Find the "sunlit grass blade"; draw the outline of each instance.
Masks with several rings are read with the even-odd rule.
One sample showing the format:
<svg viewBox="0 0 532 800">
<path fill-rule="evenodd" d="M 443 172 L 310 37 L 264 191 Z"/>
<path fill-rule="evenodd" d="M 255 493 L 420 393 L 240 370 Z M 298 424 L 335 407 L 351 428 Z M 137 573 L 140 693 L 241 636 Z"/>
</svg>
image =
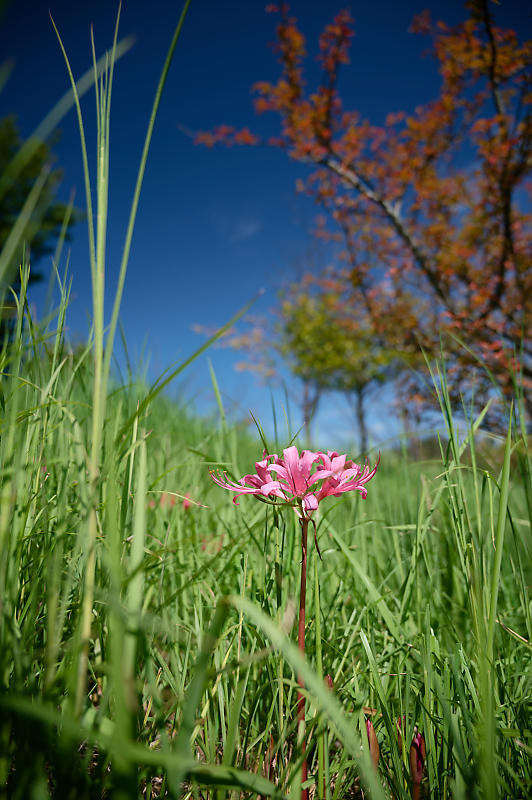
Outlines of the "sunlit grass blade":
<svg viewBox="0 0 532 800">
<path fill-rule="evenodd" d="M 331 527 L 331 534 L 341 550 L 353 571 L 363 584 L 368 593 L 370 601 L 376 604 L 389 630 L 397 641 L 401 641 L 401 633 L 394 614 L 390 610 L 387 605 L 382 594 L 377 589 L 368 575 L 362 568 L 353 554 L 346 545 L 339 534 Z"/>
<path fill-rule="evenodd" d="M 26 199 L 15 223 L 10 230 L 9 234 L 0 253 L 0 286 L 5 286 L 6 282 L 10 280 L 9 270 L 13 268 L 13 261 L 24 240 L 24 234 L 35 211 L 46 183 L 50 170 L 49 165 L 45 165 L 42 169 Z"/>
<path fill-rule="evenodd" d="M 369 759 L 361 749 L 360 740 L 351 721 L 347 718 L 340 705 L 330 690 L 326 688 L 319 675 L 313 670 L 294 644 L 290 642 L 283 631 L 261 610 L 246 598 L 235 596 L 226 599 L 238 609 L 243 609 L 244 613 L 259 627 L 292 667 L 295 673 L 300 675 L 311 699 L 327 717 L 334 726 L 344 745 L 358 764 L 365 783 L 376 800 L 384 800 L 384 794 L 381 785 L 376 779 Z"/>
<path fill-rule="evenodd" d="M 116 328 L 118 321 L 133 233 L 143 180 L 154 126 L 170 67 L 191 0 L 185 0 L 182 11 L 169 46 L 156 91 L 148 125 L 135 186 L 122 256 L 109 329 L 104 368 L 105 384 L 107 383 L 114 343 Z"/>
<path fill-rule="evenodd" d="M 499 795 L 496 767 L 496 746 L 497 724 L 495 718 L 495 698 L 497 691 L 497 684 L 494 647 L 495 628 L 499 591 L 505 529 L 506 525 L 509 488 L 510 466 L 512 447 L 512 429 L 510 420 L 505 446 L 503 463 L 499 489 L 500 493 L 493 561 L 491 568 L 490 593 L 488 615 L 485 621 L 486 627 L 485 641 L 481 642 L 479 650 L 480 667 L 481 713 L 479 720 L 479 736 L 482 768 L 481 779 L 485 800 L 495 800 Z"/>
<path fill-rule="evenodd" d="M 19 173 L 34 154 L 41 142 L 47 139 L 64 117 L 76 103 L 76 97 L 80 98 L 94 85 L 94 69 L 92 65 L 75 83 L 75 92 L 69 89 L 38 125 L 0 175 L 0 199 L 17 178 Z M 120 59 L 132 46 L 134 41 L 132 37 L 127 37 L 117 43 L 115 55 L 116 60 Z M 107 56 L 103 55 L 97 62 L 96 66 L 97 74 L 100 75 L 106 64 Z"/>
</svg>

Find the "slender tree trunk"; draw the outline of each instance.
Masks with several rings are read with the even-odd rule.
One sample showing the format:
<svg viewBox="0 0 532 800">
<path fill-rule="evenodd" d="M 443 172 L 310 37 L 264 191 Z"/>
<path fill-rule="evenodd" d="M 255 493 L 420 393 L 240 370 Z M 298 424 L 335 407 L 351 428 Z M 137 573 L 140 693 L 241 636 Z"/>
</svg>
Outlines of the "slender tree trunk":
<svg viewBox="0 0 532 800">
<path fill-rule="evenodd" d="M 365 386 L 360 386 L 355 391 L 355 410 L 358 428 L 360 443 L 360 450 L 363 454 L 367 452 L 368 442 L 368 436 L 364 403 Z"/>
<path fill-rule="evenodd" d="M 302 654 L 305 655 L 305 621 L 306 599 L 307 555 L 307 543 L 308 519 L 301 519 L 301 526 L 302 532 L 301 537 L 302 551 L 300 597 L 298 631 L 298 646 Z M 302 692 L 298 690 L 298 735 L 302 734 L 302 747 L 303 759 L 301 773 L 301 784 L 305 783 L 307 779 L 307 762 L 305 748 L 305 699 Z M 302 787 L 301 792 L 301 800 L 308 800 L 309 796 L 308 789 Z M 304 685 L 300 675 L 298 678 L 298 682 L 301 688 Z"/>
<path fill-rule="evenodd" d="M 308 383 L 304 381 L 303 388 L 303 423 L 305 428 L 305 432 L 307 441 L 310 441 L 310 425 L 311 421 L 310 412 L 310 388 Z"/>
<path fill-rule="evenodd" d="M 303 406 L 302 410 L 303 414 L 303 419 L 307 442 L 310 443 L 311 439 L 311 423 L 316 413 L 321 395 L 321 390 L 308 381 L 303 381 Z"/>
</svg>

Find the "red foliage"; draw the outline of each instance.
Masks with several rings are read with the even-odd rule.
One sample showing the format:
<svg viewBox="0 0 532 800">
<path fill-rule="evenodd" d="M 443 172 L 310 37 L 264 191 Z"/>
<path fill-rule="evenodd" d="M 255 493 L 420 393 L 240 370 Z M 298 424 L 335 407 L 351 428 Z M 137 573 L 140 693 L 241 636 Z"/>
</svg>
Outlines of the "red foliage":
<svg viewBox="0 0 532 800">
<path fill-rule="evenodd" d="M 531 215 L 519 200 L 532 170 L 532 42 L 520 42 L 515 32 L 496 27 L 486 0 L 472 0 L 470 18 L 453 28 L 442 22 L 433 23 L 427 11 L 416 17 L 410 30 L 430 37 L 442 82 L 438 97 L 408 115 L 401 111 L 388 114 L 384 126 L 376 127 L 361 119 L 356 110 L 345 110 L 337 89 L 339 69 L 348 64 L 353 22 L 348 12 L 342 10 L 320 35 L 318 59 L 323 69 L 321 82 L 311 90 L 305 83 L 306 41 L 285 3 L 280 6 L 275 49 L 282 67 L 277 83 L 259 82 L 254 85 L 256 110 L 274 112 L 280 116 L 280 134 L 268 143 L 285 149 L 291 157 L 315 166 L 303 188 L 336 224 L 345 244 L 343 260 L 350 268 L 348 281 L 354 296 L 353 308 L 361 298 L 384 340 L 410 353 L 421 345 L 430 355 L 439 353 L 443 336 L 449 361 L 451 386 L 456 396 L 471 389 L 473 370 L 480 365 L 487 367 L 505 397 L 513 394 L 515 374 L 520 367 L 525 388 L 532 386 L 532 276 Z M 221 126 L 196 138 L 201 144 L 257 144 L 262 140 L 248 131 Z M 480 369 L 475 397 L 483 403 L 491 392 L 489 375 Z M 335 238 L 328 225 L 319 225 L 320 235 Z M 419 394 L 419 387 L 410 386 L 412 394 Z M 464 340 L 468 350 L 456 343 Z"/>
</svg>

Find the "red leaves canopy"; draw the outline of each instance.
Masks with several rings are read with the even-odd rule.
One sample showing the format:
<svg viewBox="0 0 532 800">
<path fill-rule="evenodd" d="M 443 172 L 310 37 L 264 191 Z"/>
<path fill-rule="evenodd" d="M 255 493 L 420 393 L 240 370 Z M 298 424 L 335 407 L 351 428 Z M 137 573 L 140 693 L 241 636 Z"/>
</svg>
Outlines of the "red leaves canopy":
<svg viewBox="0 0 532 800">
<path fill-rule="evenodd" d="M 438 353 L 442 334 L 451 334 L 446 339 L 452 385 L 457 394 L 471 387 L 472 366 L 485 365 L 507 397 L 513 393 L 515 373 L 521 368 L 525 387 L 532 385 L 532 277 L 531 214 L 523 200 L 532 167 L 532 42 L 520 43 L 515 32 L 496 27 L 485 0 L 473 0 L 471 17 L 456 27 L 432 22 L 427 11 L 415 19 L 411 30 L 430 36 L 442 81 L 438 98 L 411 113 L 391 112 L 381 128 L 361 119 L 356 110 L 346 111 L 337 89 L 339 69 L 348 64 L 353 22 L 348 12 L 342 10 L 320 35 L 318 60 L 322 67 L 322 80 L 312 90 L 306 87 L 304 67 L 307 43 L 285 4 L 280 7 L 276 49 L 282 70 L 277 83 L 256 82 L 256 111 L 278 113 L 281 124 L 280 136 L 270 143 L 284 147 L 291 157 L 314 166 L 304 188 L 336 223 L 343 237 L 349 272 L 347 283 L 354 295 L 354 308 L 361 298 L 387 345 L 411 350 L 421 345 L 429 352 Z M 203 144 L 257 144 L 261 140 L 252 133 L 223 126 L 197 137 Z M 476 391 L 479 402 L 484 402 L 491 388 L 485 372 Z M 331 235 L 328 226 L 322 226 L 321 235 Z"/>
</svg>

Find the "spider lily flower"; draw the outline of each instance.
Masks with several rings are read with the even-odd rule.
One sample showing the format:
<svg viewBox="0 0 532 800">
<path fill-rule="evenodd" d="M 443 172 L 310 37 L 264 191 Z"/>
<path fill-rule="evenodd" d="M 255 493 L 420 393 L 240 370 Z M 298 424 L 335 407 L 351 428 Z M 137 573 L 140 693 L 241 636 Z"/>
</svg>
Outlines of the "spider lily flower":
<svg viewBox="0 0 532 800">
<path fill-rule="evenodd" d="M 367 490 L 365 485 L 376 473 L 380 457 L 372 469 L 366 463 L 363 468 L 352 461 L 346 460 L 346 456 L 329 451 L 327 455 L 323 453 L 318 454 L 325 471 L 329 471 L 331 475 L 324 482 L 317 495 L 318 502 L 328 496 L 339 497 L 342 493 L 354 490 L 359 492 L 364 500 L 367 496 Z"/>
<path fill-rule="evenodd" d="M 222 477 L 214 471 L 210 472 L 211 478 L 217 485 L 235 492 L 233 502 L 238 505 L 237 496 L 244 494 L 249 494 L 260 495 L 266 498 L 271 496 L 280 497 L 286 499 L 284 495 L 281 491 L 281 484 L 277 481 L 273 480 L 268 470 L 268 463 L 270 459 L 277 458 L 277 456 L 264 454 L 263 460 L 255 463 L 256 473 L 246 475 L 242 478 L 237 483 L 229 479 L 225 472 L 221 473 Z"/>
<path fill-rule="evenodd" d="M 371 469 L 367 463 L 363 468 L 351 461 L 345 456 L 332 451 L 327 453 L 304 450 L 299 454 L 297 447 L 292 446 L 283 450 L 282 458 L 275 454 L 263 454 L 263 459 L 255 464 L 256 473 L 246 475 L 237 482 L 231 481 L 224 472 L 221 476 L 211 471 L 211 477 L 217 485 L 235 492 L 233 502 L 238 505 L 237 498 L 243 494 L 252 494 L 265 501 L 273 497 L 272 503 L 278 500 L 294 507 L 300 519 L 309 519 L 320 503 L 327 496 L 337 497 L 348 491 L 358 491 L 364 499 L 367 495 L 366 483 L 375 475 L 378 463 Z"/>
<path fill-rule="evenodd" d="M 321 501 L 328 496 L 337 497 L 348 491 L 354 490 L 359 492 L 364 499 L 367 495 L 366 483 L 375 475 L 378 463 L 371 470 L 367 464 L 362 468 L 342 455 L 332 451 L 326 453 L 303 450 L 300 456 L 297 447 L 291 446 L 283 450 L 282 457 L 264 452 L 262 460 L 255 463 L 256 472 L 246 475 L 237 482 L 229 479 L 226 473 L 217 474 L 211 470 L 211 477 L 217 485 L 234 492 L 233 503 L 238 504 L 237 498 L 244 494 L 251 494 L 265 502 L 293 507 L 299 517 L 301 529 L 301 580 L 298 629 L 298 648 L 305 654 L 305 634 L 307 559 L 307 538 L 309 522 L 313 523 L 315 545 L 320 556 L 317 538 L 317 528 L 312 516 Z M 306 784 L 308 773 L 305 738 L 305 698 L 302 678 L 298 677 L 297 723 L 301 738 L 301 800 L 308 800 L 309 794 Z M 370 740 L 370 751 L 375 764 L 375 748 L 376 738 L 373 730 L 374 741 Z"/>
</svg>

